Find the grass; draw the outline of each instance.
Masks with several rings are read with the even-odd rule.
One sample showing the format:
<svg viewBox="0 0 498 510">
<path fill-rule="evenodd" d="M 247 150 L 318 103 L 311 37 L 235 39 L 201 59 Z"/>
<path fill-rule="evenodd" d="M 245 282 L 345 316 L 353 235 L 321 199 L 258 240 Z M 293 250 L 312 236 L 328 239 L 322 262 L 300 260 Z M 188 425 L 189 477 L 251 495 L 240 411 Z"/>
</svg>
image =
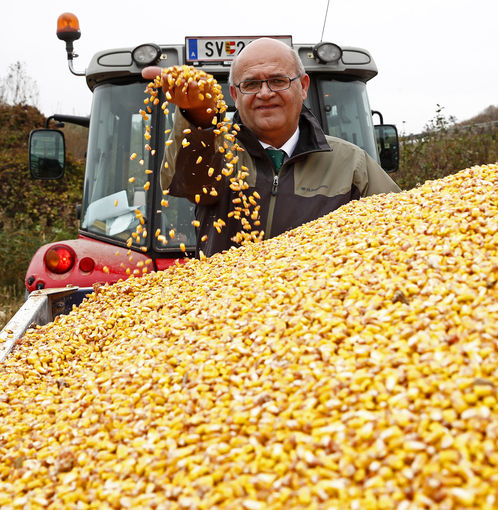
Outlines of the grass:
<svg viewBox="0 0 498 510">
<path fill-rule="evenodd" d="M 4 327 L 22 305 L 24 303 L 25 297 L 24 292 L 21 292 L 18 285 L 8 285 L 0 287 L 0 329 Z"/>
</svg>

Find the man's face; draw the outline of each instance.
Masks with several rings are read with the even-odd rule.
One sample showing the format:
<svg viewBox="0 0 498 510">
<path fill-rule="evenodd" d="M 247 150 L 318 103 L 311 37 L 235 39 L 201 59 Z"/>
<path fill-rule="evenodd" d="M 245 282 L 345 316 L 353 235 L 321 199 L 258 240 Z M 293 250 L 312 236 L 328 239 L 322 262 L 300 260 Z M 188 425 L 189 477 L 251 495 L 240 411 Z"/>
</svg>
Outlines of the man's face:
<svg viewBox="0 0 498 510">
<path fill-rule="evenodd" d="M 240 114 L 242 122 L 261 140 L 274 146 L 279 147 L 289 139 L 297 128 L 299 116 L 309 85 L 309 77 L 305 74 L 296 80 L 292 81 L 289 89 L 278 92 L 271 91 L 265 82 L 257 94 L 243 94 L 239 89 L 232 85 L 229 90 Z M 294 59 L 286 47 L 273 41 L 261 40 L 250 44 L 239 57 L 234 68 L 233 79 L 235 84 L 248 80 L 261 80 L 278 77 L 284 77 L 295 78 L 298 73 Z"/>
</svg>

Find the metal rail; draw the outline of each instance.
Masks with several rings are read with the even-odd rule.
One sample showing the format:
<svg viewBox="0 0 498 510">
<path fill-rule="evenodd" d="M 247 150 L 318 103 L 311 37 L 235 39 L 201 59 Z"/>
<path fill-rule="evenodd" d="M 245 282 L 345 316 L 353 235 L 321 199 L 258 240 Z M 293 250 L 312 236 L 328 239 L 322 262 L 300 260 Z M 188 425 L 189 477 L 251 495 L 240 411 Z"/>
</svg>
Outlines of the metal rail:
<svg viewBox="0 0 498 510">
<path fill-rule="evenodd" d="M 37 325 L 43 325 L 54 320 L 57 315 L 66 314 L 70 312 L 74 304 L 79 304 L 87 294 L 93 292 L 92 288 L 81 288 L 76 287 L 53 288 L 38 290 L 31 292 L 27 300 L 1 331 L 0 334 L 0 363 L 3 362 L 15 346 L 17 342 L 24 334 L 26 330 Z"/>
</svg>

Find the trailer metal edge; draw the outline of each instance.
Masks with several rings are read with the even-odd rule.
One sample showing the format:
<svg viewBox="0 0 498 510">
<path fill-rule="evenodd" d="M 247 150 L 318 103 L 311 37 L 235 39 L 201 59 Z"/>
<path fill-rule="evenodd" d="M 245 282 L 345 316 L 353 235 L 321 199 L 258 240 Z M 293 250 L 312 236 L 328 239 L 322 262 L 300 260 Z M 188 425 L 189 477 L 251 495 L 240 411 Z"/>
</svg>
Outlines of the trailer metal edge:
<svg viewBox="0 0 498 510">
<path fill-rule="evenodd" d="M 15 346 L 17 342 L 25 333 L 29 328 L 38 325 L 43 325 L 54 320 L 57 315 L 69 313 L 74 305 L 78 305 L 88 294 L 93 292 L 93 288 L 82 288 L 75 286 L 70 287 L 41 289 L 31 292 L 26 301 L 0 332 L 0 362 L 3 362 Z"/>
</svg>

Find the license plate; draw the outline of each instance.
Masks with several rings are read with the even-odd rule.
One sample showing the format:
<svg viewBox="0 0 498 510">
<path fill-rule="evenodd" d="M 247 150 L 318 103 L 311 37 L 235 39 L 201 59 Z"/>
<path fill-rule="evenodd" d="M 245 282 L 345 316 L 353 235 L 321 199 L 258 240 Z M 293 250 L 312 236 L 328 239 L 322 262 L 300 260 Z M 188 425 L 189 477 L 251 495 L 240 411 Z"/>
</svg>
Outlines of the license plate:
<svg viewBox="0 0 498 510">
<path fill-rule="evenodd" d="M 246 45 L 252 41 L 261 37 L 269 37 L 277 39 L 292 47 L 292 36 L 258 36 L 236 37 L 228 37 L 185 37 L 186 59 L 187 62 L 203 62 L 230 61 L 234 59 Z"/>
</svg>

